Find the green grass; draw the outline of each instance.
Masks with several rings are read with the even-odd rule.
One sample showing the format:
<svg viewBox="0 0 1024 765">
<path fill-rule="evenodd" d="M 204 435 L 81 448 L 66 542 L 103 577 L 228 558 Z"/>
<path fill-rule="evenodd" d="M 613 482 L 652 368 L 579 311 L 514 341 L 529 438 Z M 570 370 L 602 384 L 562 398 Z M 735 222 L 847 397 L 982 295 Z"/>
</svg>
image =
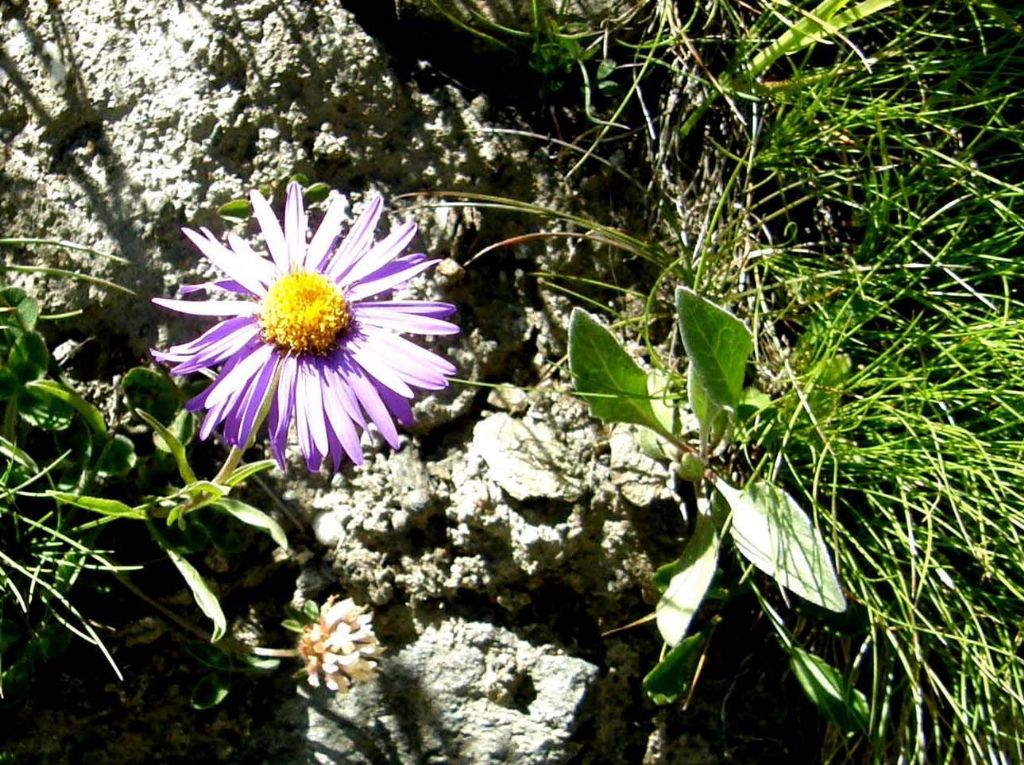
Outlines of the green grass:
<svg viewBox="0 0 1024 765">
<path fill-rule="evenodd" d="M 827 213 L 838 233 L 837 241 L 777 243 L 751 266 L 771 292 L 762 296 L 773 324 L 798 338 L 789 366 L 801 395 L 789 394 L 793 416 L 764 434 L 764 445 L 781 453 L 780 476 L 826 510 L 819 515 L 837 546 L 841 576 L 869 618 L 859 681 L 873 699 L 872 749 L 835 745 L 834 760 L 961 762 L 1020 761 L 1024 756 L 1024 670 L 1020 657 L 1024 595 L 1024 466 L 1024 327 L 1021 188 L 1010 171 L 1024 153 L 1024 130 L 1016 94 L 1024 81 L 1024 56 L 1019 35 L 1005 28 L 1000 16 L 966 5 L 952 10 L 923 7 L 882 17 L 861 34 L 876 46 L 869 72 L 851 50 L 836 57 L 829 76 L 777 91 L 776 110 L 748 167 L 763 188 L 784 189 L 747 208 L 752 220 L 777 214 L 770 227 L 779 231 Z M 853 364 L 847 375 L 837 375 L 835 359 L 845 353 Z M 800 63 L 788 78 L 800 78 Z"/>
<path fill-rule="evenodd" d="M 1024 546 L 1024 228 L 1018 167 L 1024 154 L 1024 58 L 1020 25 L 1006 5 L 988 0 L 950 4 L 877 2 L 830 43 L 803 48 L 786 32 L 794 22 L 813 32 L 806 12 L 816 6 L 771 2 L 760 13 L 746 5 L 711 0 L 696 7 L 657 2 L 605 36 L 578 37 L 584 50 L 599 42 L 621 66 L 619 95 L 577 140 L 585 161 L 630 144 L 646 160 L 631 166 L 634 181 L 648 189 L 646 244 L 625 246 L 603 231 L 603 242 L 629 252 L 649 248 L 678 259 L 649 290 L 647 323 L 670 312 L 664 298 L 682 281 L 722 299 L 750 322 L 758 336 L 757 382 L 776 396 L 775 418 L 763 422 L 747 455 L 817 512 L 855 609 L 845 631 L 790 616 L 792 628 L 869 696 L 872 712 L 869 733 L 858 738 L 830 730 L 821 744 L 827 762 L 1024 762 Z M 617 319 L 626 327 L 641 317 L 627 312 Z M 632 133 L 609 125 L 628 121 Z"/>
</svg>

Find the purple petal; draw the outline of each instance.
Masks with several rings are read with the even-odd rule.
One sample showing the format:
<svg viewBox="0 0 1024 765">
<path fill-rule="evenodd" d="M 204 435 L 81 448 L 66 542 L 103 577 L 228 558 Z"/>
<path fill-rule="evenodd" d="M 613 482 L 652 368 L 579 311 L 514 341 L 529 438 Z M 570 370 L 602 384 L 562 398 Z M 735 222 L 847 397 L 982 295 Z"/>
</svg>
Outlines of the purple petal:
<svg viewBox="0 0 1024 765">
<path fill-rule="evenodd" d="M 356 283 L 372 274 L 399 256 L 415 235 L 417 228 L 415 223 L 410 222 L 390 234 L 363 254 L 357 254 L 349 260 L 348 267 L 340 271 L 337 280 L 345 284 L 351 284 Z"/>
<path fill-rule="evenodd" d="M 289 430 L 295 402 L 295 395 L 297 360 L 292 356 L 285 356 L 280 362 L 280 374 L 277 391 L 268 416 L 268 431 L 270 436 L 271 450 L 280 468 L 284 471 L 285 465 L 285 452 Z"/>
<path fill-rule="evenodd" d="M 456 312 L 456 305 L 444 302 L 413 300 L 380 300 L 360 305 L 371 305 L 376 307 L 387 308 L 394 311 L 406 314 L 425 316 L 440 319 L 446 318 Z"/>
<path fill-rule="evenodd" d="M 373 384 L 360 369 L 354 368 L 344 376 L 359 402 L 373 421 L 381 435 L 392 449 L 398 449 L 398 433 L 383 401 Z"/>
<path fill-rule="evenodd" d="M 256 189 L 250 193 L 250 201 L 268 248 L 280 274 L 288 273 L 290 265 L 289 255 L 284 234 L 276 216 L 267 201 Z"/>
<path fill-rule="evenodd" d="M 374 383 L 374 385 L 382 399 L 396 421 L 406 427 L 410 427 L 414 424 L 414 419 L 411 407 L 406 398 L 400 396 L 384 386 Z"/>
<path fill-rule="evenodd" d="M 242 254 L 233 252 L 217 241 L 213 234 L 206 229 L 202 229 L 202 235 L 188 228 L 183 228 L 183 232 L 202 253 L 208 259 L 223 272 L 240 284 L 254 296 L 265 296 L 268 287 L 258 278 L 259 267 L 255 264 L 256 258 L 250 258 Z"/>
<path fill-rule="evenodd" d="M 364 211 L 357 219 L 333 254 L 324 272 L 328 277 L 336 280 L 354 266 L 372 244 L 374 231 L 377 225 L 381 212 L 383 203 L 381 197 L 375 196 Z"/>
<path fill-rule="evenodd" d="M 373 351 L 361 346 L 351 348 L 352 357 L 358 365 L 370 375 L 373 379 L 402 396 L 409 398 L 413 397 L 413 392 L 402 378 L 394 371 L 390 365 L 382 361 Z"/>
<path fill-rule="evenodd" d="M 259 331 L 258 325 L 251 321 L 248 325 L 236 330 L 220 340 L 212 343 L 171 369 L 172 374 L 183 375 L 218 365 L 241 350 L 245 345 L 256 337 Z"/>
<path fill-rule="evenodd" d="M 300 437 L 300 444 L 305 441 L 308 451 L 303 450 L 307 458 L 307 465 L 312 473 L 318 469 L 323 456 L 329 451 L 327 428 L 324 417 L 324 407 L 321 377 L 318 368 L 320 359 L 299 358 L 296 392 L 297 426 Z M 303 430 L 306 434 L 303 440 Z"/>
<path fill-rule="evenodd" d="M 272 284 L 278 277 L 278 273 L 274 263 L 255 251 L 246 241 L 233 232 L 228 232 L 227 241 L 232 250 L 246 258 L 247 265 L 254 269 L 257 277 L 266 285 Z"/>
<path fill-rule="evenodd" d="M 288 184 L 284 217 L 284 235 L 290 262 L 301 267 L 305 267 L 306 247 L 307 216 L 304 211 L 301 185 L 293 181 Z"/>
<path fill-rule="evenodd" d="M 244 327 L 254 323 L 251 317 L 236 317 L 219 322 L 198 337 L 186 343 L 172 346 L 165 352 L 153 351 L 154 355 L 173 357 L 173 361 L 182 361 L 211 344 Z"/>
<path fill-rule="evenodd" d="M 354 464 L 361 465 L 364 459 L 358 431 L 349 415 L 343 402 L 344 397 L 350 394 L 343 379 L 336 374 L 325 376 L 324 398 L 327 421 L 330 431 L 333 435 L 332 452 L 335 457 L 335 464 L 339 465 L 340 457 L 336 450 L 339 446 Z"/>
<path fill-rule="evenodd" d="M 325 264 L 335 242 L 340 234 L 342 221 L 346 207 L 343 197 L 336 192 L 332 192 L 327 210 L 307 248 L 306 259 L 307 268 L 319 273 L 323 272 Z"/>
<path fill-rule="evenodd" d="M 245 396 L 237 409 L 238 415 L 238 422 L 237 426 L 230 435 L 225 430 L 225 437 L 228 442 L 237 447 L 244 448 L 248 445 L 272 384 L 280 358 L 275 354 L 270 362 L 264 365 L 259 374 L 253 379 Z"/>
<path fill-rule="evenodd" d="M 178 293 L 181 295 L 186 295 L 201 291 L 210 291 L 211 287 L 249 296 L 253 294 L 239 283 L 232 279 L 221 279 L 212 281 L 196 284 L 179 286 Z"/>
<path fill-rule="evenodd" d="M 416 260 L 412 262 L 399 259 L 393 263 L 386 265 L 372 274 L 360 283 L 349 287 L 346 293 L 346 298 L 351 302 L 362 300 L 392 289 L 402 284 L 437 263 L 438 259 L 430 260 Z"/>
<path fill-rule="evenodd" d="M 213 389 L 206 401 L 206 407 L 212 408 L 229 401 L 236 402 L 246 390 L 249 383 L 272 359 L 274 351 L 273 346 L 260 343 L 230 371 L 225 374 L 223 372 L 212 385 Z"/>
<path fill-rule="evenodd" d="M 226 301 L 218 300 L 196 301 L 161 298 L 153 298 L 152 303 L 182 313 L 200 316 L 252 316 L 258 314 L 260 310 L 260 305 L 252 301 Z"/>
<path fill-rule="evenodd" d="M 399 311 L 386 305 L 365 302 L 353 304 L 352 311 L 354 316 L 360 324 L 392 330 L 398 332 L 426 335 L 443 335 L 456 334 L 460 331 L 458 326 L 452 323 L 431 317 L 418 315 Z"/>
</svg>

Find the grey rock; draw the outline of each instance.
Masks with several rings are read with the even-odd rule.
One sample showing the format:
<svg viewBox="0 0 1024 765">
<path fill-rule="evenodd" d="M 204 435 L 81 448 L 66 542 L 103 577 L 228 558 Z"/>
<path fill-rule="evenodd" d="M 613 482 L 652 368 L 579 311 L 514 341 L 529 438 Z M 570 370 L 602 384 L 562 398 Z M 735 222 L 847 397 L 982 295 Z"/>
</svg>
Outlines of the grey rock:
<svg viewBox="0 0 1024 765">
<path fill-rule="evenodd" d="M 527 423 L 504 413 L 496 413 L 478 423 L 473 430 L 473 446 L 488 465 L 488 476 L 511 496 L 520 500 L 539 497 L 561 499 L 572 501 L 580 497 L 581 487 L 566 469 L 572 465 L 569 452 L 556 431 L 543 422 Z"/>
<path fill-rule="evenodd" d="M 307 737 L 317 762 L 356 765 L 362 763 L 414 763 L 540 765 L 567 762 L 574 750 L 571 740 L 579 708 L 598 673 L 597 667 L 581 659 L 565 655 L 550 645 L 534 646 L 506 630 L 483 623 L 449 619 L 426 629 L 413 644 L 382 660 L 378 676 L 341 697 L 309 704 Z"/>
</svg>

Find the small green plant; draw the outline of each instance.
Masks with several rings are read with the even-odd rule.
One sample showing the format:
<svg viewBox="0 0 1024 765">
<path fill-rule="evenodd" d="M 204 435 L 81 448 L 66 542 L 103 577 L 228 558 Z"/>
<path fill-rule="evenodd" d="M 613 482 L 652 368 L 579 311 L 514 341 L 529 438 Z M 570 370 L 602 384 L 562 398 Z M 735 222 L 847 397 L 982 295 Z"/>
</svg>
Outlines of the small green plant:
<svg viewBox="0 0 1024 765">
<path fill-rule="evenodd" d="M 760 393 L 744 387 L 746 368 L 754 346 L 750 332 L 739 319 L 686 287 L 676 290 L 676 318 L 688 361 L 687 379 L 642 370 L 601 323 L 585 311 L 576 308 L 570 321 L 569 364 L 577 394 L 589 402 L 593 414 L 606 423 L 625 422 L 643 426 L 660 440 L 653 454 L 670 456 L 680 477 L 693 482 L 698 498 L 692 533 L 678 560 L 660 569 L 655 582 L 662 594 L 654 615 L 666 646 L 661 663 L 645 679 L 645 690 L 659 704 L 674 701 L 691 686 L 697 658 L 709 633 L 690 634 L 692 623 L 718 570 L 723 540 L 728 537 L 737 553 L 787 591 L 834 613 L 846 610 L 846 600 L 824 540 L 809 516 L 786 491 L 754 472 L 739 489 L 721 471 L 716 456 L 746 421 L 771 407 Z M 864 728 L 864 695 L 845 687 L 836 672 L 817 657 L 794 645 L 781 617 L 771 620 L 794 662 L 810 698 L 831 718 Z M 694 434 L 681 433 L 679 406 L 683 389 L 699 426 Z M 847 713 L 843 716 L 831 690 L 842 687 Z"/>
</svg>

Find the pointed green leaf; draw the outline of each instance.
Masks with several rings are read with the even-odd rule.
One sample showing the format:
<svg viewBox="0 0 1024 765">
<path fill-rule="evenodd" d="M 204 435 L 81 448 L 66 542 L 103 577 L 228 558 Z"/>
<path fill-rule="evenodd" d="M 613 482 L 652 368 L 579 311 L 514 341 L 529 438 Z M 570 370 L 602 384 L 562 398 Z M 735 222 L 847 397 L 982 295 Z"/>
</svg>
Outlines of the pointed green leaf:
<svg viewBox="0 0 1024 765">
<path fill-rule="evenodd" d="M 213 507 L 223 510 L 245 524 L 265 530 L 282 549 L 288 549 L 287 537 L 282 527 L 270 516 L 254 507 L 234 499 L 224 497 L 212 503 Z"/>
<path fill-rule="evenodd" d="M 213 631 L 211 637 L 211 642 L 216 642 L 226 635 L 227 627 L 226 618 L 215 594 L 192 564 L 176 551 L 169 547 L 165 547 L 166 552 L 183 577 L 189 587 L 198 606 L 213 623 Z"/>
<path fill-rule="evenodd" d="M 321 202 L 327 199 L 332 188 L 327 184 L 322 182 L 317 182 L 309 185 L 304 188 L 304 197 L 308 203 L 314 203 Z"/>
<path fill-rule="evenodd" d="M 81 495 L 58 491 L 51 491 L 47 494 L 61 502 L 102 514 L 108 516 L 141 519 L 146 517 L 145 511 L 139 508 L 134 508 L 120 501 L 106 498 Z"/>
<path fill-rule="evenodd" d="M 141 419 L 154 430 L 154 439 L 161 439 L 165 449 L 171 453 L 175 460 L 181 478 L 188 484 L 196 483 L 196 477 L 188 462 L 185 449 L 180 440 L 156 419 L 145 411 L 141 409 L 134 409 L 134 414 Z"/>
<path fill-rule="evenodd" d="M 214 672 L 205 676 L 194 686 L 191 696 L 191 706 L 197 710 L 204 710 L 217 706 L 225 699 L 229 692 L 231 684 L 230 677 Z"/>
<path fill-rule="evenodd" d="M 685 287 L 679 287 L 676 292 L 677 315 L 684 347 L 693 371 L 691 386 L 695 380 L 699 383 L 708 402 L 721 409 L 733 412 L 741 398 L 746 364 L 753 350 L 753 339 L 745 325 L 730 313 Z"/>
<path fill-rule="evenodd" d="M 26 388 L 60 400 L 79 413 L 87 425 L 97 434 L 105 435 L 108 429 L 102 414 L 98 408 L 86 400 L 76 392 L 52 380 L 37 380 L 27 383 Z"/>
<path fill-rule="evenodd" d="M 705 634 L 698 633 L 683 640 L 665 656 L 663 660 L 653 668 L 643 680 L 643 687 L 648 696 L 655 704 L 662 705 L 673 703 L 681 696 L 689 691 L 700 654 L 705 641 Z"/>
<path fill-rule="evenodd" d="M 772 577 L 782 586 L 815 604 L 836 612 L 845 611 L 846 601 L 832 564 L 829 552 L 821 536 L 808 516 L 786 492 L 764 481 L 751 482 L 741 491 L 719 480 L 716 488 L 731 510 L 731 535 L 740 553 L 759 569 Z"/>
<path fill-rule="evenodd" d="M 577 394 L 588 402 L 594 416 L 606 422 L 632 422 L 661 432 L 662 426 L 652 407 L 646 374 L 621 346 L 609 330 L 583 309 L 575 308 L 572 313 L 569 328 L 569 364 Z"/>
<path fill-rule="evenodd" d="M 252 215 L 250 203 L 244 199 L 234 199 L 223 205 L 218 210 L 218 214 L 223 218 L 234 221 L 243 221 L 248 219 Z"/>
<path fill-rule="evenodd" d="M 277 464 L 275 460 L 271 459 L 266 459 L 243 465 L 235 469 L 225 481 L 225 484 L 232 487 L 239 485 L 250 477 L 273 467 Z"/>
<path fill-rule="evenodd" d="M 849 684 L 835 669 L 820 658 L 796 646 L 791 646 L 790 651 L 791 666 L 797 679 L 808 697 L 824 716 L 838 727 L 846 731 L 864 733 L 868 729 L 870 714 L 868 702 L 864 694 Z"/>
<path fill-rule="evenodd" d="M 720 541 L 714 522 L 710 515 L 698 512 L 694 531 L 684 550 L 679 562 L 679 570 L 675 573 L 657 605 L 656 614 L 658 629 L 664 641 L 671 646 L 677 645 L 685 635 L 696 610 L 700 605 L 716 571 Z"/>
</svg>

